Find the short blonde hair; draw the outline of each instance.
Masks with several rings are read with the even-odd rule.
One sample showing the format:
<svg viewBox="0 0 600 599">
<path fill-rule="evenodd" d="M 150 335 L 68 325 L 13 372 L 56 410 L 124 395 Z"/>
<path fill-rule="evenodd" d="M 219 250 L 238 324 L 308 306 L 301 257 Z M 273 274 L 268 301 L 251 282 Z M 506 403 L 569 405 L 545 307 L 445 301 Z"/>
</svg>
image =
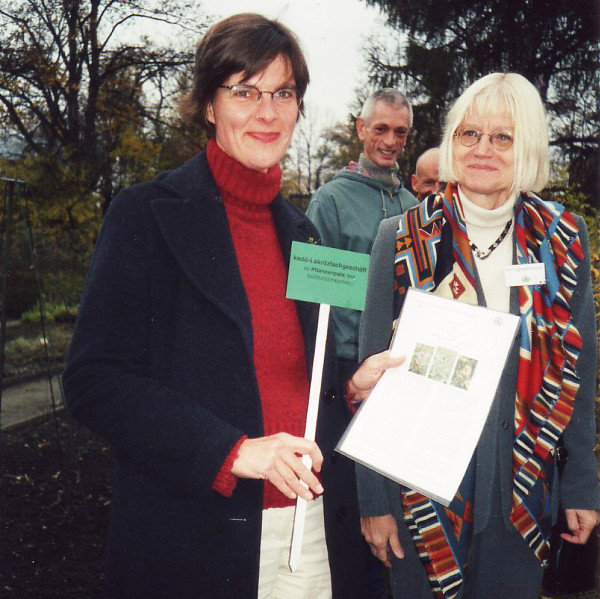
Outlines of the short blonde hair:
<svg viewBox="0 0 600 599">
<path fill-rule="evenodd" d="M 534 86 L 524 77 L 515 73 L 493 73 L 480 78 L 464 91 L 452 106 L 446 116 L 443 138 L 440 147 L 440 180 L 453 182 L 458 180 L 457 171 L 455 167 L 453 136 L 467 115 L 474 112 L 482 116 L 505 113 L 512 119 L 514 130 L 514 179 L 510 192 L 530 191 L 537 192 L 543 189 L 547 182 L 549 172 L 548 149 L 548 135 L 545 112 L 540 95 Z"/>
</svg>

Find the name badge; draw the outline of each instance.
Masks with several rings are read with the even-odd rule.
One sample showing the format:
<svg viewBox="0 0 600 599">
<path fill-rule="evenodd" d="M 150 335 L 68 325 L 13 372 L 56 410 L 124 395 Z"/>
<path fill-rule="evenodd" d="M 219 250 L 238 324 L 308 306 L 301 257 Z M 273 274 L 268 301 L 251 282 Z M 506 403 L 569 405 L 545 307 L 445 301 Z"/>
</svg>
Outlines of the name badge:
<svg viewBox="0 0 600 599">
<path fill-rule="evenodd" d="M 531 264 L 513 265 L 505 267 L 505 282 L 506 286 L 527 286 L 544 284 L 546 280 L 544 265 L 543 263 L 529 263 Z"/>
</svg>

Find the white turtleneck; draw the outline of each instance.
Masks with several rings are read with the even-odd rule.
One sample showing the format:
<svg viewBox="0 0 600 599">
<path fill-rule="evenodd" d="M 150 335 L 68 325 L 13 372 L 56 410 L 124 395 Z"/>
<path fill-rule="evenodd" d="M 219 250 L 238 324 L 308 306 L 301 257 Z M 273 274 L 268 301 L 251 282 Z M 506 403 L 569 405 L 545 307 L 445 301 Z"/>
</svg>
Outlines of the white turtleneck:
<svg viewBox="0 0 600 599">
<path fill-rule="evenodd" d="M 510 306 L 510 289 L 505 282 L 505 267 L 512 264 L 513 254 L 513 243 L 514 221 L 508 233 L 495 250 L 486 258 L 482 260 L 474 255 L 474 260 L 482 287 L 487 307 L 498 311 L 509 312 Z M 513 212 L 516 196 L 512 196 L 503 204 L 497 208 L 489 210 L 481 207 L 471 201 L 459 184 L 458 189 L 469 239 L 480 251 L 485 251 L 497 240 L 507 223 L 513 216 Z"/>
</svg>

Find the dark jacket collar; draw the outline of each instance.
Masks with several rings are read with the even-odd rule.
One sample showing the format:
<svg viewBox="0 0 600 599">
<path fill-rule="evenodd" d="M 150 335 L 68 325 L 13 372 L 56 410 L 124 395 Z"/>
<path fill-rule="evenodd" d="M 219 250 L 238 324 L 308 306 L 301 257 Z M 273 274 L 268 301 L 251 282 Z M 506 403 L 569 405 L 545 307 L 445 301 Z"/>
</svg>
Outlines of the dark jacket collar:
<svg viewBox="0 0 600 599">
<path fill-rule="evenodd" d="M 158 190 L 151 204 L 153 213 L 167 244 L 183 271 L 200 293 L 230 317 L 240 329 L 251 357 L 252 355 L 252 330 L 250 309 L 239 269 L 225 210 L 220 193 L 210 171 L 206 155 L 202 152 L 177 169 L 158 176 L 155 181 Z M 306 241 L 319 238 L 316 229 L 304 215 L 278 194 L 271 207 L 285 262 L 289 264 L 292 240 Z M 314 324 L 312 314 L 315 307 L 298 302 L 298 312 L 309 355 Z"/>
</svg>

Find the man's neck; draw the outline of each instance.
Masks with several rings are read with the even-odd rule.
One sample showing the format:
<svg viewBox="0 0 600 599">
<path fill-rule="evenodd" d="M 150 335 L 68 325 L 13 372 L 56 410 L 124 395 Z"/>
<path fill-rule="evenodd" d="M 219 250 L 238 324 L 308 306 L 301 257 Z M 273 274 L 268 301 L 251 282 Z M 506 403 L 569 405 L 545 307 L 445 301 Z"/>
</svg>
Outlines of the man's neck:
<svg viewBox="0 0 600 599">
<path fill-rule="evenodd" d="M 391 167 L 381 167 L 361 153 L 358 160 L 359 165 L 369 172 L 372 178 L 388 189 L 394 189 L 400 186 L 400 181 L 396 174 L 400 168 L 395 164 Z"/>
</svg>

